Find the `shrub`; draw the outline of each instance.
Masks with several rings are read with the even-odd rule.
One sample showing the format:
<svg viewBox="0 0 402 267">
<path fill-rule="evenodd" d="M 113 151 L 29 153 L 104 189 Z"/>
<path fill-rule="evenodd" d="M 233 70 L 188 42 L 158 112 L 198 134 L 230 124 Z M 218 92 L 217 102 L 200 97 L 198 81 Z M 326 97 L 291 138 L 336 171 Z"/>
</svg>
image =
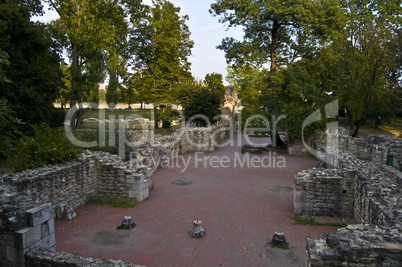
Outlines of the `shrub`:
<svg viewBox="0 0 402 267">
<path fill-rule="evenodd" d="M 14 155 L 10 157 L 10 162 L 14 167 L 14 171 L 22 171 L 28 169 L 32 169 L 65 161 L 73 157 L 81 151 L 73 145 L 66 137 L 62 128 L 51 128 L 47 125 L 44 124 L 40 126 L 33 126 L 33 136 L 25 136 L 16 143 Z"/>
</svg>

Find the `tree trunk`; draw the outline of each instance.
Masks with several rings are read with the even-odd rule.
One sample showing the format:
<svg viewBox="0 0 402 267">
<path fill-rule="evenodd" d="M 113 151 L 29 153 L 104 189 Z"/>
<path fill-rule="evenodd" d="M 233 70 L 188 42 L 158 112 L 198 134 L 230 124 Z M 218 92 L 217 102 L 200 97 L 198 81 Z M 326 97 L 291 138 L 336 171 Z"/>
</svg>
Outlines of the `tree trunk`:
<svg viewBox="0 0 402 267">
<path fill-rule="evenodd" d="M 352 137 L 356 137 L 358 133 L 360 126 L 361 123 L 359 122 L 358 121 L 355 129 L 352 135 Z"/>
<path fill-rule="evenodd" d="M 72 43 L 72 60 L 71 81 L 71 96 L 70 109 L 73 109 L 76 105 L 77 100 L 76 96 L 77 84 L 77 76 L 79 60 L 78 49 L 78 44 L 74 43 Z M 73 131 L 77 125 L 76 121 L 77 117 L 77 113 L 75 112 L 74 112 L 71 118 L 70 125 L 71 130 Z"/>
<path fill-rule="evenodd" d="M 80 92 L 77 92 L 79 108 L 76 124 L 75 126 L 77 127 L 81 126 L 83 118 L 84 112 L 83 104 L 82 101 L 81 97 Z"/>
<path fill-rule="evenodd" d="M 273 147 L 281 147 L 286 145 L 282 140 L 280 137 L 279 133 L 277 131 L 273 136 L 271 133 L 271 142 Z"/>
<path fill-rule="evenodd" d="M 271 35 L 272 42 L 270 54 L 271 60 L 270 72 L 272 73 L 276 71 L 277 53 L 278 32 L 280 26 L 277 20 L 274 20 Z"/>
<path fill-rule="evenodd" d="M 364 121 L 364 118 L 359 119 L 356 123 L 356 127 L 352 135 L 352 137 L 356 137 L 357 135 L 362 122 Z"/>
<path fill-rule="evenodd" d="M 144 110 L 143 109 L 144 102 L 142 100 L 141 103 L 140 110 Z"/>
<path fill-rule="evenodd" d="M 158 124 L 157 107 L 155 104 L 153 108 L 154 108 L 154 119 L 155 129 L 158 129 L 159 128 Z"/>
</svg>

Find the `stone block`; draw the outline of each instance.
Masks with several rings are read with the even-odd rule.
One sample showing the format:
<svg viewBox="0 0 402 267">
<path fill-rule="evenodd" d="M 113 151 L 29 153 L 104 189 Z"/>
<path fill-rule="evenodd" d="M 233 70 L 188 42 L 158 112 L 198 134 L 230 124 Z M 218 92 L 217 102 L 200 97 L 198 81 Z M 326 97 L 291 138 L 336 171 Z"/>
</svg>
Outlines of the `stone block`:
<svg viewBox="0 0 402 267">
<path fill-rule="evenodd" d="M 43 223 L 41 226 L 41 234 L 42 238 L 43 238 L 51 234 L 54 234 L 55 230 L 54 223 L 54 219 L 52 219 L 48 221 Z"/>
<path fill-rule="evenodd" d="M 8 246 L 6 248 L 6 253 L 7 261 L 11 262 L 14 264 L 11 266 L 25 266 L 25 258 L 24 256 L 28 249 L 20 249 Z"/>
<path fill-rule="evenodd" d="M 148 198 L 149 194 L 149 189 L 147 185 L 143 190 L 129 190 L 129 198 L 134 198 L 138 200 L 136 201 L 141 201 L 147 198 Z"/>
<path fill-rule="evenodd" d="M 41 239 L 37 242 L 31 246 L 31 248 L 36 247 L 46 248 L 45 249 L 51 248 L 56 246 L 55 234 L 53 231 L 53 233 Z"/>
<path fill-rule="evenodd" d="M 134 184 L 135 183 L 135 179 L 133 178 L 127 178 L 126 181 L 127 184 Z"/>
<path fill-rule="evenodd" d="M 27 210 L 28 220 L 29 218 L 29 225 L 33 227 L 34 227 L 43 223 L 43 222 L 51 220 L 53 217 L 53 212 L 52 207 L 50 203 L 46 203 L 37 207 Z"/>
<path fill-rule="evenodd" d="M 42 238 L 41 229 L 42 231 L 42 227 L 43 226 L 39 225 L 35 227 L 27 227 L 15 232 L 15 243 L 16 247 L 22 249 L 26 249 L 28 248 L 37 242 Z"/>
</svg>

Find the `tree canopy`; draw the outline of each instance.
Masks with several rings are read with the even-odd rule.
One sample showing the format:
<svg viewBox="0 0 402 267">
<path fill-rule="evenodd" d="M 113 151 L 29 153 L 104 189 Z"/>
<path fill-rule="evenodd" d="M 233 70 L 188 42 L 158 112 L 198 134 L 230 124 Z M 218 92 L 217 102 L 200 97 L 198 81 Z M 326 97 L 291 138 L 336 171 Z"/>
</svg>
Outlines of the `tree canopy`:
<svg viewBox="0 0 402 267">
<path fill-rule="evenodd" d="M 342 23 L 342 11 L 337 4 L 337 1 L 327 0 L 312 1 L 298 0 L 294 1 L 272 0 L 257 1 L 249 0 L 218 0 L 211 5 L 210 13 L 215 16 L 221 16 L 219 20 L 222 23 L 227 23 L 229 27 L 236 26 L 242 26 L 244 30 L 244 37 L 242 41 L 235 40 L 234 38 L 225 38 L 222 43 L 218 48 L 225 51 L 228 63 L 233 63 L 238 66 L 248 63 L 252 63 L 258 66 L 265 64 L 270 61 L 270 71 L 274 72 L 278 65 L 290 65 L 296 60 L 301 58 L 307 54 L 312 52 L 319 44 L 325 41 L 331 36 L 341 29 Z"/>
<path fill-rule="evenodd" d="M 183 112 L 185 117 L 184 120 L 196 123 L 199 126 L 206 126 L 209 124 L 213 124 L 220 120 L 221 109 L 221 105 L 225 96 L 225 88 L 222 81 L 222 75 L 216 73 L 206 74 L 204 81 L 198 81 L 192 78 L 190 79 L 182 80 L 175 92 L 175 96 L 183 108 Z"/>
<path fill-rule="evenodd" d="M 138 74 L 134 76 L 132 86 L 138 90 L 142 100 L 149 103 L 154 102 L 170 102 L 174 101 L 174 91 L 180 81 L 191 77 L 190 71 L 190 64 L 187 59 L 191 54 L 191 49 L 193 46 L 193 42 L 190 38 L 190 32 L 185 22 L 189 17 L 179 15 L 180 8 L 174 6 L 171 2 L 163 0 L 155 0 L 152 7 L 145 9 L 146 15 L 144 19 L 136 21 L 131 40 L 132 45 L 132 49 L 136 50 L 136 57 L 132 62 L 134 69 Z"/>
<path fill-rule="evenodd" d="M 4 0 L 0 2 L 0 45 L 1 51 L 7 52 L 7 56 L 3 53 L 2 66 L 0 71 L 5 73 L 7 80 L 1 79 L 0 82 L 1 87 L 0 94 L 1 99 L 5 98 L 10 108 L 15 111 L 15 116 L 25 122 L 32 123 L 37 123 L 46 122 L 50 124 L 56 123 L 53 116 L 53 102 L 56 98 L 59 89 L 62 85 L 61 81 L 60 58 L 55 44 L 52 40 L 44 24 L 30 21 L 31 15 L 41 13 L 40 1 Z"/>
<path fill-rule="evenodd" d="M 356 0 L 338 1 L 329 0 L 287 1 L 271 0 L 259 1 L 218 0 L 210 6 L 213 16 L 220 16 L 220 22 L 233 26 L 242 26 L 244 30 L 244 38 L 240 41 L 226 37 L 217 48 L 224 50 L 229 67 L 229 77 L 232 83 L 236 85 L 240 98 L 245 106 L 244 113 L 248 115 L 258 113 L 271 117 L 283 114 L 287 117 L 280 120 L 279 125 L 293 137 L 302 135 L 302 123 L 313 111 L 321 109 L 334 99 L 340 99 L 340 108 L 345 108 L 351 116 L 353 121 L 358 123 L 370 117 L 385 117 L 391 114 L 399 101 L 395 92 L 399 88 L 401 71 L 400 58 L 401 5 L 388 1 Z M 322 120 L 308 128 L 308 133 L 322 127 L 325 121 Z"/>
<path fill-rule="evenodd" d="M 44 0 L 57 12 L 60 17 L 52 23 L 54 36 L 59 42 L 69 53 L 71 60 L 71 97 L 70 106 L 74 107 L 78 101 L 81 107 L 78 116 L 74 115 L 71 119 L 71 127 L 73 128 L 80 124 L 83 115 L 81 106 L 83 90 L 85 86 L 79 83 L 86 80 L 83 76 L 87 73 L 83 70 L 85 66 L 94 73 L 93 68 L 95 68 L 95 73 L 101 67 L 99 63 L 103 62 L 106 55 L 106 51 L 110 51 L 117 46 L 116 44 L 125 43 L 126 37 L 127 23 L 125 19 L 128 15 L 124 12 L 130 9 L 132 5 L 137 5 L 140 0 L 115 1 L 109 0 Z M 98 71 L 98 80 L 103 80 L 100 76 L 104 73 Z"/>
</svg>

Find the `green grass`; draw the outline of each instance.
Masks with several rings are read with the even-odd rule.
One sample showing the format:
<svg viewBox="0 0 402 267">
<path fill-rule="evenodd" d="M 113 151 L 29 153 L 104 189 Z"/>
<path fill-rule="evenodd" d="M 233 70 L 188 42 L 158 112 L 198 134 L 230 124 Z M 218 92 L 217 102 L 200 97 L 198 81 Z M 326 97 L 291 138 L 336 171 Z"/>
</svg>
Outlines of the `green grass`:
<svg viewBox="0 0 402 267">
<path fill-rule="evenodd" d="M 365 124 L 360 126 L 357 137 L 364 137 L 368 136 L 373 135 L 383 134 L 395 137 L 401 137 L 402 135 L 402 123 L 400 122 L 395 122 L 391 124 L 383 126 L 375 127 L 374 125 L 370 124 Z M 352 130 L 350 126 L 352 124 L 345 118 L 339 118 L 338 122 L 340 127 L 342 127 L 348 130 L 350 134 L 353 134 L 355 128 L 354 126 Z"/>
<path fill-rule="evenodd" d="M 298 216 L 294 216 L 293 218 L 295 222 L 293 224 L 303 225 L 318 226 L 327 226 L 342 227 L 346 227 L 347 225 L 348 224 L 336 223 L 321 223 L 317 222 L 314 218 Z"/>
<path fill-rule="evenodd" d="M 94 198 L 90 198 L 87 202 L 89 204 L 93 204 L 103 206 L 107 205 L 108 206 L 126 208 L 134 208 L 137 204 L 138 203 L 136 199 L 117 198 L 109 199 Z"/>
<path fill-rule="evenodd" d="M 271 244 L 269 245 L 273 248 L 277 247 L 278 248 L 285 249 L 289 249 L 289 242 L 285 242 L 287 243 L 284 245 L 280 245 L 282 246 L 278 245 Z"/>
</svg>

